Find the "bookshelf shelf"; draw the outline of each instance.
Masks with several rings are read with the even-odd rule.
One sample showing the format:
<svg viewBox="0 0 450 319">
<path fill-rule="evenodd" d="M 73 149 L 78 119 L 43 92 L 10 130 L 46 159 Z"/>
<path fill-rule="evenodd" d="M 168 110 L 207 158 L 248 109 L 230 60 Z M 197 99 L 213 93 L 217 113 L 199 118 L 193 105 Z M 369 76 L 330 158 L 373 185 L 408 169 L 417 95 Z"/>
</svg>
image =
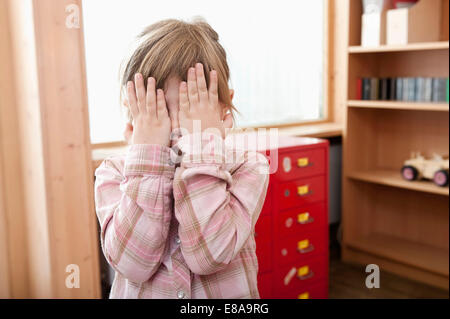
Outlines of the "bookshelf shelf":
<svg viewBox="0 0 450 319">
<path fill-rule="evenodd" d="M 445 276 L 449 276 L 449 265 L 448 252 L 444 249 L 433 247 L 433 246 L 400 238 L 393 236 L 379 233 L 375 233 L 370 235 L 352 240 L 349 241 L 349 246 L 365 251 L 406 264 Z"/>
<path fill-rule="evenodd" d="M 348 173 L 347 176 L 352 179 L 373 183 L 406 189 L 420 192 L 424 192 L 441 195 L 449 196 L 449 187 L 440 187 L 435 185 L 430 181 L 407 181 L 402 178 L 399 171 L 391 170 L 372 170 L 370 171 L 360 171 Z"/>
<path fill-rule="evenodd" d="M 432 181 L 405 181 L 400 172 L 404 162 L 411 158 L 412 152 L 420 152 L 426 159 L 436 154 L 449 156 L 449 102 L 415 102 L 424 100 L 445 101 L 447 97 L 449 70 L 449 51 L 448 14 L 449 0 L 418 0 L 422 1 L 441 1 L 442 8 L 439 20 L 441 24 L 439 37 L 428 42 L 403 45 L 385 45 L 370 48 L 361 46 L 362 1 L 338 0 L 345 4 L 345 12 L 342 16 L 342 21 L 346 21 L 346 35 L 343 39 L 340 80 L 343 84 L 339 93 L 339 102 L 345 106 L 343 140 L 342 227 L 343 231 L 342 256 L 343 261 L 364 264 L 377 263 L 381 269 L 449 290 L 449 188 L 436 186 Z M 421 26 L 426 29 L 430 21 L 420 21 Z"/>
<path fill-rule="evenodd" d="M 415 102 L 410 102 L 388 101 L 378 101 L 356 100 L 349 100 L 347 104 L 349 107 L 360 108 L 390 109 L 407 110 L 430 111 L 436 111 L 449 112 L 449 103 L 437 103 Z"/>
<path fill-rule="evenodd" d="M 384 45 L 377 47 L 350 46 L 347 51 L 351 54 L 366 53 L 389 52 L 395 52 L 414 51 L 437 50 L 442 50 L 449 49 L 449 41 L 436 41 L 438 42 L 415 43 L 408 44 L 404 45 Z"/>
</svg>

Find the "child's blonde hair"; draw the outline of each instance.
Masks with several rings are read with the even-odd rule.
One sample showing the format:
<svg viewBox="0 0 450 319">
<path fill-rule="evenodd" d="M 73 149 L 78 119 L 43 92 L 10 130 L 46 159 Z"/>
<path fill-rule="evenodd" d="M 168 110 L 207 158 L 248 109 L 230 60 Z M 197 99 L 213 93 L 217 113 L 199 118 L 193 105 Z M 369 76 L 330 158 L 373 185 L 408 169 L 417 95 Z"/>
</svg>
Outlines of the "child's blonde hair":
<svg viewBox="0 0 450 319">
<path fill-rule="evenodd" d="M 226 109 L 232 113 L 236 110 L 232 104 L 228 85 L 229 75 L 229 69 L 226 59 L 225 51 L 219 42 L 218 34 L 207 22 L 200 18 L 196 18 L 192 23 L 174 19 L 162 20 L 147 27 L 139 36 L 140 43 L 129 59 L 121 73 L 121 101 L 123 98 L 127 82 L 133 81 L 135 73 L 142 73 L 146 84 L 148 77 L 154 77 L 156 81 L 156 87 L 162 89 L 169 76 L 177 76 L 182 80 L 186 82 L 187 70 L 198 62 L 203 64 L 207 83 L 209 87 L 209 73 L 212 69 L 217 71 L 219 100 L 223 103 Z M 128 111 L 128 118 L 131 122 L 131 113 Z"/>
</svg>

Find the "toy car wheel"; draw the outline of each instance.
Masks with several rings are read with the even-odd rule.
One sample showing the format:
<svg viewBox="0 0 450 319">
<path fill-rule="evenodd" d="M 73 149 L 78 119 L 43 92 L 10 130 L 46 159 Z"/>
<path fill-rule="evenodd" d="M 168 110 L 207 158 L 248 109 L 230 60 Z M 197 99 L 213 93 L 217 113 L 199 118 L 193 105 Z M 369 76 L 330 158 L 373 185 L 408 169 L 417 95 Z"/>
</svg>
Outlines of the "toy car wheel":
<svg viewBox="0 0 450 319">
<path fill-rule="evenodd" d="M 443 187 L 448 185 L 449 183 L 449 174 L 447 171 L 443 170 L 438 170 L 434 175 L 433 180 L 436 185 Z"/>
<path fill-rule="evenodd" d="M 409 181 L 411 181 L 416 180 L 418 176 L 418 172 L 416 168 L 412 166 L 403 166 L 401 171 L 403 178 Z"/>
</svg>

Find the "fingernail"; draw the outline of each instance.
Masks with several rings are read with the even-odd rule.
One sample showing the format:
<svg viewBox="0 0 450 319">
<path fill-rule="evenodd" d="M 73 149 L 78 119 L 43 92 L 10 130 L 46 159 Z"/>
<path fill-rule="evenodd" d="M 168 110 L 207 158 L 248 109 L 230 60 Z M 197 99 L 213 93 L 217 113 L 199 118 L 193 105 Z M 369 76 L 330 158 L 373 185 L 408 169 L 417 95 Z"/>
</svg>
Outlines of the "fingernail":
<svg viewBox="0 0 450 319">
<path fill-rule="evenodd" d="M 189 71 L 190 74 L 193 75 L 195 74 L 195 68 L 190 68 Z"/>
<path fill-rule="evenodd" d="M 140 73 L 136 73 L 135 75 L 135 79 L 140 79 L 141 76 Z"/>
<path fill-rule="evenodd" d="M 184 88 L 182 89 L 186 88 L 187 85 L 186 82 L 182 81 L 180 85 L 181 85 L 181 88 Z"/>
<path fill-rule="evenodd" d="M 196 66 L 197 68 L 202 69 L 203 69 L 203 65 L 201 63 L 197 63 Z"/>
</svg>

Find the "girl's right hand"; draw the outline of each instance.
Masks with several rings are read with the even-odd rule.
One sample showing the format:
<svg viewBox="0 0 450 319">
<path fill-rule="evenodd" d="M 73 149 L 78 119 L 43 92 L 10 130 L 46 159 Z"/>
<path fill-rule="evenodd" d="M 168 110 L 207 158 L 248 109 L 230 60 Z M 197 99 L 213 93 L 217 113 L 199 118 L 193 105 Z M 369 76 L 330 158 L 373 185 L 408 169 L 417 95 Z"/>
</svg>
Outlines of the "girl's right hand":
<svg viewBox="0 0 450 319">
<path fill-rule="evenodd" d="M 131 144 L 157 144 L 165 146 L 169 146 L 170 142 L 171 122 L 168 113 L 165 100 L 164 93 L 162 89 L 155 90 L 155 79 L 150 77 L 147 82 L 147 91 L 145 88 L 142 74 L 137 73 L 135 76 L 135 83 L 130 80 L 127 84 L 128 103 L 133 119 L 133 131 L 131 139 Z"/>
</svg>

